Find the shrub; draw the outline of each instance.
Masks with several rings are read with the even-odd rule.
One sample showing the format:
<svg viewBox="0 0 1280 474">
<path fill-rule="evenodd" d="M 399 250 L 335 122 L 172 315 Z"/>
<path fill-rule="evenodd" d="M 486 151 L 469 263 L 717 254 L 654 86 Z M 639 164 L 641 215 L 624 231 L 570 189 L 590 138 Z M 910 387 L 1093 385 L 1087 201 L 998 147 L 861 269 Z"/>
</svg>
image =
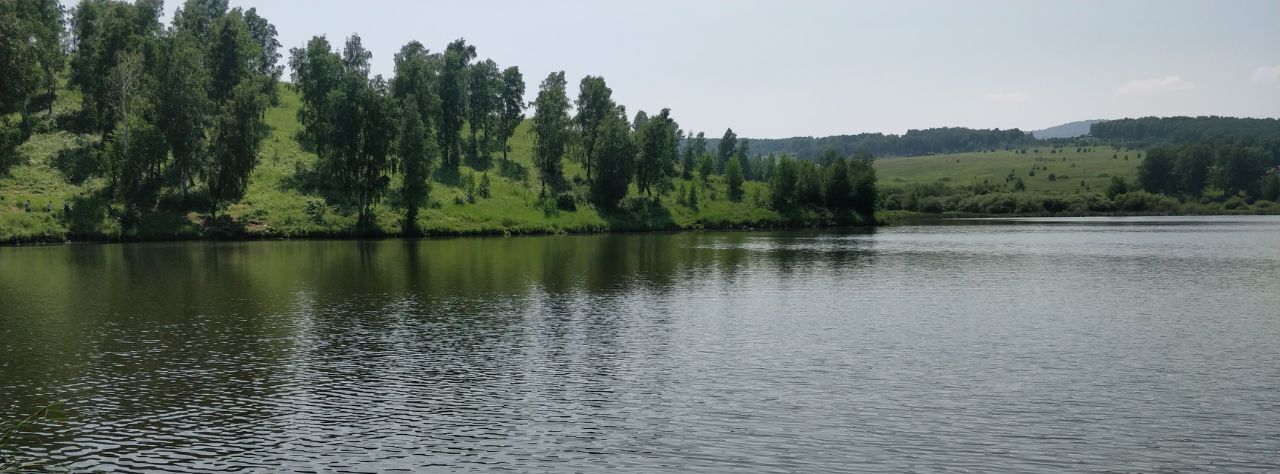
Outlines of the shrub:
<svg viewBox="0 0 1280 474">
<path fill-rule="evenodd" d="M 1246 206 L 1245 202 L 1242 198 L 1238 196 L 1234 196 L 1223 203 L 1223 208 L 1229 210 L 1236 210 Z"/>
<path fill-rule="evenodd" d="M 576 202 L 573 193 L 565 191 L 558 194 L 556 198 L 556 207 L 561 210 L 568 211 L 577 211 Z"/>
</svg>

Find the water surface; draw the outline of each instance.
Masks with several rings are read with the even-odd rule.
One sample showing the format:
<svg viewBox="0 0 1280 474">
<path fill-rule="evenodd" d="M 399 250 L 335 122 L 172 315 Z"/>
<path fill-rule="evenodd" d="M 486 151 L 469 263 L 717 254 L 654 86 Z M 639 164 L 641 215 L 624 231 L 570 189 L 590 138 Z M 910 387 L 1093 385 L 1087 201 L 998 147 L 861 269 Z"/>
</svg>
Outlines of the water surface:
<svg viewBox="0 0 1280 474">
<path fill-rule="evenodd" d="M 0 248 L 0 416 L 10 420 L 53 400 L 62 401 L 70 416 L 18 441 L 27 452 L 74 469 L 206 471 L 249 470 L 374 471 L 409 470 L 846 472 L 859 470 L 1276 471 L 1280 463 L 1280 217 L 967 220 L 942 225 L 892 227 L 870 232 L 693 233 L 385 241 L 186 243 Z"/>
</svg>

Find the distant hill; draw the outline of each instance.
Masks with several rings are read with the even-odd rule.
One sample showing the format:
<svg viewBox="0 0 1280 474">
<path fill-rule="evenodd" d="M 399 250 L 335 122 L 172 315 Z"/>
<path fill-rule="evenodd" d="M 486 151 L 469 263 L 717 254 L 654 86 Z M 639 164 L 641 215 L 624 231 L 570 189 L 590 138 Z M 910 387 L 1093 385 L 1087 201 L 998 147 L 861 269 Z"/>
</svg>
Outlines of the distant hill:
<svg viewBox="0 0 1280 474">
<path fill-rule="evenodd" d="M 1071 138 L 1089 135 L 1091 126 L 1096 123 L 1102 122 L 1105 120 L 1082 120 L 1030 132 L 1036 139 Z"/>
</svg>

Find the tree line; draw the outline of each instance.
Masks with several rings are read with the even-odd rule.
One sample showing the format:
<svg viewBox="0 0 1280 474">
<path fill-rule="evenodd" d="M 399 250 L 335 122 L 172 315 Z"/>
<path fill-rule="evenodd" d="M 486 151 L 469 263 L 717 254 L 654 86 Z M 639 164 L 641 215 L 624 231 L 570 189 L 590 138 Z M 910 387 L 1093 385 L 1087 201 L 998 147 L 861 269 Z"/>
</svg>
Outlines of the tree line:
<svg viewBox="0 0 1280 474">
<path fill-rule="evenodd" d="M 534 101 L 525 104 L 526 83 L 519 68 L 478 59 L 476 47 L 459 38 L 436 52 L 413 40 L 396 52 L 392 78 L 370 74 L 372 54 L 355 34 L 337 48 L 321 35 L 287 52 L 293 88 L 300 97 L 298 141 L 318 159 L 301 179 L 332 198 L 354 205 L 360 227 L 373 226 L 372 208 L 390 195 L 403 208 L 407 231 L 413 231 L 420 208 L 429 203 L 433 181 L 458 181 L 462 164 L 482 172 L 480 194 L 488 194 L 488 169 L 521 169 L 509 159 L 509 143 L 526 116 L 533 143 L 532 160 L 541 202 L 572 208 L 577 187 L 587 189 L 585 198 L 607 213 L 630 195 L 653 200 L 676 191 L 675 180 L 692 180 L 695 186 L 679 188 L 679 202 L 696 203 L 699 189 L 706 193 L 713 177 L 722 177 L 731 200 L 742 201 L 746 181 L 766 182 L 773 198 L 756 201 L 787 212 L 815 208 L 837 213 L 873 213 L 875 205 L 875 174 L 865 153 L 850 160 L 834 149 L 816 163 L 751 154 L 751 142 L 728 129 L 718 141 L 683 131 L 669 109 L 631 114 L 614 100 L 605 78 L 589 75 L 579 80 L 577 97 L 569 97 L 564 71 L 553 72 L 539 83 Z M 230 8 L 227 0 L 185 0 L 169 25 L 161 24 L 162 1 L 85 0 L 68 12 L 55 0 L 0 0 L 4 22 L 0 27 L 0 65 L 5 71 L 2 106 L 9 150 L 30 136 L 29 115 L 33 105 L 52 104 L 62 66 L 69 65 L 67 86 L 82 95 L 81 108 L 67 127 L 99 137 L 86 147 L 111 199 L 124 205 L 128 217 L 152 210 L 167 202 L 179 208 L 205 208 L 215 217 L 221 208 L 243 197 L 269 129 L 264 119 L 269 106 L 277 105 L 283 58 L 275 27 L 254 9 Z M 570 181 L 563 173 L 565 160 L 580 162 L 585 174 Z M 10 115 L 16 114 L 19 123 L 7 127 Z"/>
<path fill-rule="evenodd" d="M 1188 117 L 1179 116 L 1175 117 L 1151 117 L 1119 119 L 1095 123 L 1090 126 L 1090 137 L 1112 142 L 1128 142 L 1136 146 L 1168 144 L 1189 144 L 1196 143 L 1208 145 L 1237 144 L 1248 146 L 1268 146 L 1274 149 L 1280 140 L 1280 119 L 1270 118 L 1246 118 L 1211 116 Z"/>
<path fill-rule="evenodd" d="M 1164 145 L 1148 149 L 1146 157 L 1138 168 L 1137 184 L 1146 191 L 1151 193 L 1198 198 L 1211 186 L 1221 190 L 1226 198 L 1242 196 L 1249 202 L 1259 199 L 1274 201 L 1280 200 L 1280 155 L 1268 152 L 1262 147 L 1241 145 L 1232 143 L 1218 144 L 1193 143 L 1181 145 Z"/>
<path fill-rule="evenodd" d="M 797 137 L 777 139 L 753 139 L 754 151 L 761 155 L 788 155 L 801 160 L 818 160 L 829 148 L 847 156 L 859 153 L 867 153 L 877 156 L 914 156 L 944 153 L 956 153 L 1015 147 L 1034 143 L 1036 138 L 1018 129 L 1003 130 L 997 129 L 974 129 L 959 127 L 948 127 L 919 130 L 910 130 L 903 135 L 875 133 L 821 137 Z M 719 145 L 713 139 L 712 146 Z"/>
</svg>

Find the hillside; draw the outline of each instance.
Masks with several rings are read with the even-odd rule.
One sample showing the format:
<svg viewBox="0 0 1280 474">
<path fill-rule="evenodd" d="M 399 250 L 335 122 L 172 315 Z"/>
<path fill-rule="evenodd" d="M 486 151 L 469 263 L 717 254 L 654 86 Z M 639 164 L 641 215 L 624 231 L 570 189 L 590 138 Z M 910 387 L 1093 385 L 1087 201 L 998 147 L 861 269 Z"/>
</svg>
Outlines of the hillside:
<svg viewBox="0 0 1280 474">
<path fill-rule="evenodd" d="M 175 204 L 179 197 L 164 196 L 158 209 L 144 214 L 136 229 L 123 231 L 117 219 L 120 207 L 102 195 L 107 183 L 95 174 L 98 165 L 86 150 L 97 138 L 57 129 L 56 124 L 80 109 L 78 93 L 62 90 L 52 115 L 38 114 L 39 132 L 19 148 L 26 159 L 0 178 L 0 242 L 231 237 L 235 238 L 338 237 L 355 235 L 356 209 L 327 199 L 309 188 L 302 178 L 315 162 L 317 156 L 302 149 L 296 140 L 298 95 L 282 84 L 280 106 L 267 110 L 267 121 L 272 130 L 264 145 L 244 199 L 229 206 L 226 217 L 207 223 L 206 215 Z M 526 121 L 511 140 L 511 165 L 482 171 L 463 164 L 458 175 L 436 175 L 429 203 L 420 215 L 419 227 L 430 235 L 589 232 L 599 231 L 750 227 L 779 225 L 780 216 L 765 205 L 767 192 L 765 183 L 745 182 L 745 198 L 738 202 L 729 201 L 723 177 L 714 177 L 708 187 L 699 189 L 697 206 L 688 206 L 673 192 L 660 197 L 656 206 L 644 198 L 628 199 L 621 210 L 605 213 L 581 202 L 573 212 L 544 207 L 538 203 L 538 181 L 530 171 L 532 139 Z M 395 235 L 402 230 L 403 211 L 395 206 L 399 179 L 393 176 L 390 195 L 374 211 L 378 234 Z M 478 183 L 485 172 L 491 181 L 491 197 L 468 201 L 465 183 L 469 175 Z M 565 160 L 565 177 L 571 183 L 580 182 L 583 172 L 580 164 Z M 693 186 L 690 181 L 675 179 L 676 191 Z M 576 184 L 574 191 L 585 196 L 585 185 Z M 72 209 L 64 215 L 64 202 Z M 29 200 L 32 212 L 24 211 Z"/>
<path fill-rule="evenodd" d="M 1030 132 L 1036 139 L 1073 138 L 1089 135 L 1091 126 L 1096 123 L 1102 122 L 1105 120 L 1084 120 L 1080 121 L 1071 122 L 1040 130 Z"/>
<path fill-rule="evenodd" d="M 889 188 L 915 184 L 944 183 L 950 186 L 963 186 L 977 184 L 1005 184 L 1005 178 L 1011 173 L 1024 181 L 1027 192 L 1053 194 L 1094 194 L 1104 192 L 1112 176 L 1119 176 L 1131 182 L 1136 181 L 1137 168 L 1141 160 L 1141 151 L 1108 147 L 1076 148 L 1031 147 L 1020 153 L 1022 149 L 883 159 L 876 160 L 875 165 L 881 187 Z M 1052 173 L 1054 180 L 1048 179 Z"/>
</svg>

